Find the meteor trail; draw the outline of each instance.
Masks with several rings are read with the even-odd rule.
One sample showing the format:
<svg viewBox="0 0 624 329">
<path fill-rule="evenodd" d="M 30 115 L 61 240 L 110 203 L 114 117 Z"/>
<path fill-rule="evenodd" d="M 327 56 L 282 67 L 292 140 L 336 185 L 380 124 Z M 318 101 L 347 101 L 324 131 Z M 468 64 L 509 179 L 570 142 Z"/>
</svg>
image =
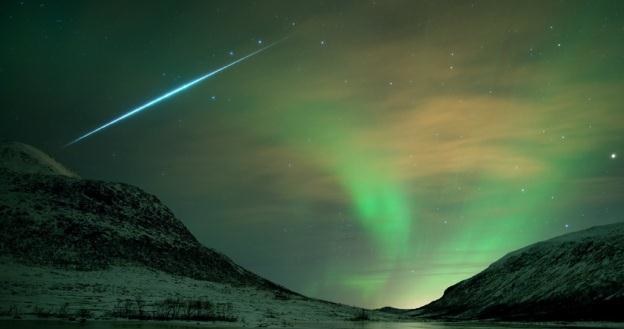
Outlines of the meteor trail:
<svg viewBox="0 0 624 329">
<path fill-rule="evenodd" d="M 181 86 L 174 89 L 130 111 L 95 129 L 90 131 L 68 143 L 64 147 L 70 146 L 100 131 L 142 111 L 168 98 L 197 84 L 202 81 L 215 75 L 259 53 L 275 45 L 284 40 L 284 39 L 281 40 L 262 48 L 234 61 L 220 68 L 206 74 Z"/>
</svg>

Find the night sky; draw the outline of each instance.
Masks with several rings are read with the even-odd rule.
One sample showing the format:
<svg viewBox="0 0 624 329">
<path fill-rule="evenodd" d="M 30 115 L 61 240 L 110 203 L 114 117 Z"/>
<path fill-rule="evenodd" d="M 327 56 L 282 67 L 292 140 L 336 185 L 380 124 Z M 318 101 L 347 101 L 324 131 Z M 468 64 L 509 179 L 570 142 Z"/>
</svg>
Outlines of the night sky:
<svg viewBox="0 0 624 329">
<path fill-rule="evenodd" d="M 5 1 L 0 4 L 0 138 L 34 144 L 85 177 L 134 184 L 157 196 L 170 207 L 201 242 L 226 254 L 245 267 L 305 295 L 366 307 L 416 307 L 440 296 L 447 286 L 473 275 L 510 250 L 567 232 L 624 219 L 624 1 L 586 1 L 403 1 L 220 1 L 121 1 L 77 2 Z M 285 41 L 172 98 L 69 147 L 63 145 L 94 128 L 167 91 L 284 37 Z"/>
</svg>

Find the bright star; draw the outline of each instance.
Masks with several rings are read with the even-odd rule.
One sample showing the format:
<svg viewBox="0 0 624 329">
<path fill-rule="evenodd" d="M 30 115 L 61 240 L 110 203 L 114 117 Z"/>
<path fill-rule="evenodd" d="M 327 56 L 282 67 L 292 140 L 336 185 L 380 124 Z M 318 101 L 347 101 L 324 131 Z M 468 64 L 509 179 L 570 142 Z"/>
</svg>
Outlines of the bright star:
<svg viewBox="0 0 624 329">
<path fill-rule="evenodd" d="M 617 158 L 617 154 L 616 153 L 612 153 L 611 155 L 611 159 L 616 159 Z"/>
</svg>

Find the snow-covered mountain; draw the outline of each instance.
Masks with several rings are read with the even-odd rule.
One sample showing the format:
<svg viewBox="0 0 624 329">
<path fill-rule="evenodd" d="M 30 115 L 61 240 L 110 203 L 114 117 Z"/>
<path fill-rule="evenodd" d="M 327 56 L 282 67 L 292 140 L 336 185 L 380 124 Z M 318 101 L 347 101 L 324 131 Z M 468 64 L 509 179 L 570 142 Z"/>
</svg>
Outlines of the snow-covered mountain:
<svg viewBox="0 0 624 329">
<path fill-rule="evenodd" d="M 158 198 L 131 185 L 81 179 L 40 151 L 23 144 L 11 143 L 6 146 L 0 146 L 0 155 L 8 155 L 0 169 L 0 216 L 2 223 L 0 251 L 28 264 L 49 265 L 82 270 L 92 270 L 105 269 L 113 265 L 132 264 L 196 279 L 241 284 L 255 284 L 281 289 L 275 285 L 238 266 L 224 255 L 201 245 L 187 229 Z"/>
<path fill-rule="evenodd" d="M 5 169 L 11 171 L 22 173 L 44 174 L 51 175 L 57 175 L 69 177 L 79 177 L 74 173 L 59 163 L 43 152 L 29 145 L 17 142 L 0 142 L 0 169 Z"/>
<path fill-rule="evenodd" d="M 214 303 L 226 303 L 233 317 L 252 322 L 277 321 L 341 320 L 354 316 L 360 309 L 307 298 L 262 278 L 239 266 L 226 256 L 202 245 L 159 199 L 131 185 L 83 179 L 35 148 L 20 143 L 1 143 L 0 149 L 0 313 L 18 313 L 56 312 L 62 307 L 88 310 L 96 316 L 113 316 L 121 304 L 145 312 L 151 308 L 155 313 L 165 300 L 208 300 Z"/>
<path fill-rule="evenodd" d="M 600 321 L 624 321 L 624 223 L 616 223 L 571 233 L 531 245 L 508 254 L 477 275 L 447 288 L 441 298 L 421 308 L 407 313 L 411 315 L 438 318 L 516 320 L 531 321 L 535 320 Z"/>
</svg>

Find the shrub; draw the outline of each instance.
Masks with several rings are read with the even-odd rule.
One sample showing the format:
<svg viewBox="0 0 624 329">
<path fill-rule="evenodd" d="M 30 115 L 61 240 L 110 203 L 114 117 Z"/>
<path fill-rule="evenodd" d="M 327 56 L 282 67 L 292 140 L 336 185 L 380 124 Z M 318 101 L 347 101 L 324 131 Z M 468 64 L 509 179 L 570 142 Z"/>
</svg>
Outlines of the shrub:
<svg viewBox="0 0 624 329">
<path fill-rule="evenodd" d="M 13 304 L 14 305 L 9 306 L 8 312 L 6 312 L 10 315 L 15 319 L 21 319 L 21 317 L 17 305 Z"/>
<path fill-rule="evenodd" d="M 59 308 L 56 314 L 57 317 L 60 318 L 67 318 L 68 316 L 68 312 L 69 304 L 67 303 L 63 303 Z"/>
<path fill-rule="evenodd" d="M 362 309 L 361 310 L 361 311 L 348 320 L 351 321 L 367 321 L 371 320 L 370 316 L 366 310 Z"/>
<path fill-rule="evenodd" d="M 233 314 L 233 308 L 231 303 L 220 303 L 214 304 L 206 299 L 185 300 L 178 298 L 168 298 L 148 305 L 142 298 L 138 297 L 133 300 L 118 300 L 111 313 L 115 317 L 132 319 L 151 320 L 159 320 L 163 321 L 172 320 L 207 321 L 227 321 L 232 322 L 238 320 Z M 151 312 L 143 310 L 147 306 L 151 306 Z"/>
<path fill-rule="evenodd" d="M 41 318 L 48 318 L 52 316 L 53 315 L 51 311 L 49 310 L 47 310 L 39 306 L 34 306 L 33 311 L 33 313 L 36 317 Z"/>
<path fill-rule="evenodd" d="M 92 313 L 90 310 L 83 308 L 81 308 L 76 314 L 76 316 L 77 318 L 88 319 L 92 317 Z"/>
</svg>

